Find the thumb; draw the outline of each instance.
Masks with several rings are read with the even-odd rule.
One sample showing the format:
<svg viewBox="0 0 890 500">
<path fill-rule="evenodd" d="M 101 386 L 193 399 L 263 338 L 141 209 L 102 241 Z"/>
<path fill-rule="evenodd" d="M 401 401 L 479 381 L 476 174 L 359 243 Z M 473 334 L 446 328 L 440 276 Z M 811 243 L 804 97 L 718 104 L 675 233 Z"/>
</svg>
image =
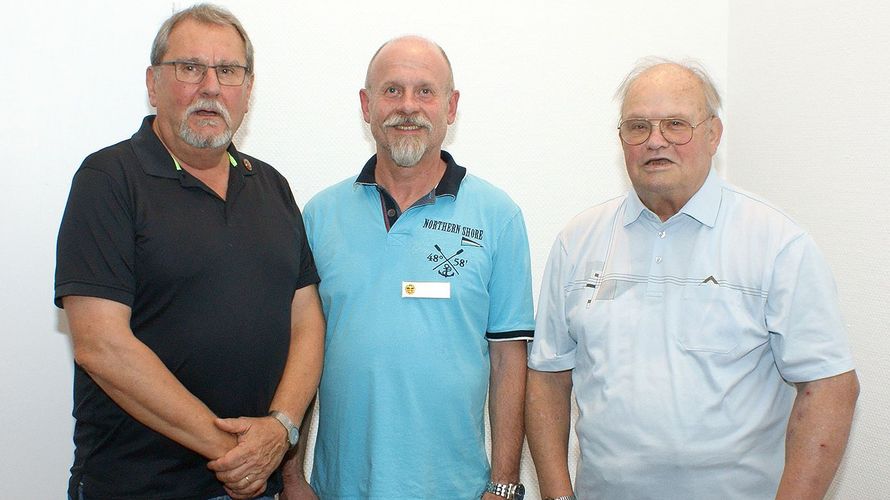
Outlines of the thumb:
<svg viewBox="0 0 890 500">
<path fill-rule="evenodd" d="M 244 418 L 215 418 L 214 423 L 219 429 L 232 434 L 240 434 L 248 430 L 250 427 L 249 421 Z"/>
</svg>

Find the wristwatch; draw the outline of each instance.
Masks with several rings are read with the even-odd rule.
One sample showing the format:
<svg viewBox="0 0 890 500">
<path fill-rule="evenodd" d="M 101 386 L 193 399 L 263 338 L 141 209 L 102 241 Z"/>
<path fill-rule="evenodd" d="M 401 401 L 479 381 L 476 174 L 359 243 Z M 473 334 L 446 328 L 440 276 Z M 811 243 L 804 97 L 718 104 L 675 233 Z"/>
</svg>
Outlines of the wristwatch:
<svg viewBox="0 0 890 500">
<path fill-rule="evenodd" d="M 525 487 L 520 483 L 495 483 L 489 480 L 485 492 L 494 494 L 510 500 L 523 500 L 525 493 Z"/>
<path fill-rule="evenodd" d="M 276 419 L 284 427 L 287 432 L 287 441 L 291 449 L 297 444 L 299 437 L 299 428 L 295 425 L 293 423 L 287 415 L 277 410 L 271 410 L 269 415 Z"/>
</svg>

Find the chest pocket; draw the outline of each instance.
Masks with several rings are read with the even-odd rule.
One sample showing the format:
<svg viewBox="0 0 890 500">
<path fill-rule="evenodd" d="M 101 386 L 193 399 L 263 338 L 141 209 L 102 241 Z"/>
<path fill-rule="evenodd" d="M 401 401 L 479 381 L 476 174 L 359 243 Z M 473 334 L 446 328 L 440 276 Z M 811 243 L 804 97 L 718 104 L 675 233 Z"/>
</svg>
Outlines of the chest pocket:
<svg viewBox="0 0 890 500">
<path fill-rule="evenodd" d="M 688 351 L 697 351 L 724 354 L 730 353 L 739 346 L 745 336 L 752 318 L 744 295 L 737 290 L 712 284 L 686 285 L 683 290 L 679 313 L 677 339 L 681 346 Z"/>
</svg>

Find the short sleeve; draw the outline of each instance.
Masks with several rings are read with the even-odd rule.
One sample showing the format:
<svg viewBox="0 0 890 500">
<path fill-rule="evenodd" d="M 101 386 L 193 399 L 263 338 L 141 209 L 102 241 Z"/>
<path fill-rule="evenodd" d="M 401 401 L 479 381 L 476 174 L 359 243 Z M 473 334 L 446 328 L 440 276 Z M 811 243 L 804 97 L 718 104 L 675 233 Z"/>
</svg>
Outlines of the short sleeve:
<svg viewBox="0 0 890 500">
<path fill-rule="evenodd" d="M 312 251 L 309 244 L 304 221 L 299 209 L 297 209 L 297 223 L 300 236 L 300 274 L 297 289 L 310 285 L 319 283 L 320 279 L 316 268 Z"/>
<path fill-rule="evenodd" d="M 55 304 L 62 308 L 61 298 L 70 295 L 82 295 L 110 299 L 132 307 L 135 293 L 135 276 L 134 265 L 135 253 L 134 218 L 126 189 L 106 172 L 83 166 L 75 175 L 61 224 L 57 244 L 57 264 L 55 278 Z"/>
<path fill-rule="evenodd" d="M 770 343 L 778 369 L 785 379 L 793 383 L 815 380 L 840 374 L 852 370 L 854 366 L 839 308 L 836 286 L 825 259 L 811 238 L 804 234 L 789 243 L 779 254 L 776 259 L 766 306 L 766 322 L 770 335 Z"/>
<path fill-rule="evenodd" d="M 566 249 L 560 236 L 555 242 L 552 248 L 545 268 L 536 317 L 536 334 L 531 346 L 528 367 L 540 371 L 562 371 L 574 368 L 577 343 L 570 333 L 566 316 L 565 297 L 565 285 L 571 272 L 571 266 L 568 262 Z"/>
<path fill-rule="evenodd" d="M 521 213 L 518 209 L 499 234 L 496 251 L 492 259 L 492 272 L 489 287 L 489 314 L 487 332 L 487 340 L 530 340 L 534 333 L 534 320 L 530 264 L 530 257 L 526 227 Z"/>
</svg>

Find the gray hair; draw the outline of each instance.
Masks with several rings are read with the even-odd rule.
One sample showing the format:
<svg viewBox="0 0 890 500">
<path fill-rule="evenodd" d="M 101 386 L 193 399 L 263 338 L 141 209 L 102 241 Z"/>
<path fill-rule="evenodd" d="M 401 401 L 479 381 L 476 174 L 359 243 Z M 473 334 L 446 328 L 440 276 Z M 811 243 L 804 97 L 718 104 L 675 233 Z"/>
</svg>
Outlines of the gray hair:
<svg viewBox="0 0 890 500">
<path fill-rule="evenodd" d="M 619 100 L 621 109 L 623 107 L 629 90 L 639 77 L 656 66 L 667 64 L 679 67 L 687 71 L 700 81 L 704 95 L 707 111 L 711 116 L 717 116 L 721 108 L 721 98 L 712 79 L 699 61 L 688 59 L 677 61 L 659 57 L 651 56 L 639 60 L 631 71 L 626 76 L 617 90 L 614 97 Z"/>
<path fill-rule="evenodd" d="M 154 40 L 151 51 L 150 58 L 151 65 L 158 65 L 162 60 L 168 49 L 169 36 L 175 26 L 180 22 L 186 19 L 192 19 L 202 23 L 223 26 L 231 26 L 237 30 L 245 45 L 245 49 L 247 72 L 252 73 L 254 66 L 254 51 L 253 46 L 245 30 L 238 19 L 226 9 L 212 4 L 204 3 L 191 6 L 174 14 L 162 24 Z"/>
<path fill-rule="evenodd" d="M 412 35 L 395 37 L 387 41 L 379 47 L 372 57 L 367 68 L 365 83 L 365 90 L 369 89 L 370 85 L 370 75 L 373 64 L 379 54 L 385 47 L 394 42 L 410 38 L 413 38 L 424 41 L 437 49 L 444 59 L 448 68 L 448 79 L 449 91 L 454 90 L 455 86 L 454 83 L 453 70 L 449 59 L 443 48 L 436 43 L 424 37 Z"/>
</svg>

